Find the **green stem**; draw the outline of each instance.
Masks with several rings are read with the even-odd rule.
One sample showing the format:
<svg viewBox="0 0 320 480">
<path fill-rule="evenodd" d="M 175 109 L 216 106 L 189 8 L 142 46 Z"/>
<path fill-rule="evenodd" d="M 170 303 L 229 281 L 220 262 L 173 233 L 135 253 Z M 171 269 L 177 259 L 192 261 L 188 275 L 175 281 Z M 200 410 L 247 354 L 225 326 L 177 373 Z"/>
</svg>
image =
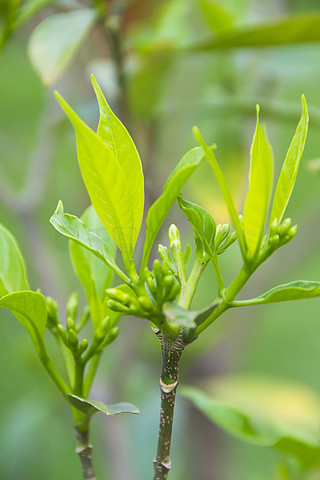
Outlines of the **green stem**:
<svg viewBox="0 0 320 480">
<path fill-rule="evenodd" d="M 225 289 L 224 284 L 222 277 L 220 268 L 217 254 L 216 254 L 212 256 L 211 260 L 215 273 L 217 281 L 219 295 L 221 295 L 224 290 Z"/>
<path fill-rule="evenodd" d="M 89 430 L 82 431 L 75 427 L 77 442 L 76 453 L 78 454 L 81 464 L 83 475 L 83 480 L 96 480 L 94 472 L 92 457 L 92 446 L 89 441 Z"/>
<path fill-rule="evenodd" d="M 181 356 L 184 350 L 185 346 L 179 339 L 173 340 L 164 337 L 159 332 L 158 337 L 160 341 L 162 350 L 162 366 L 160 379 L 161 399 L 160 421 L 158 443 L 157 455 L 154 461 L 154 480 L 166 480 L 171 467 L 170 451 L 175 401 L 176 392 L 179 379 L 179 364 Z"/>
<path fill-rule="evenodd" d="M 85 399 L 88 396 L 93 382 L 98 366 L 101 356 L 101 352 L 100 354 L 93 355 L 95 356 L 91 359 L 85 378 L 83 388 L 83 392 Z"/>
<path fill-rule="evenodd" d="M 189 309 L 194 295 L 201 276 L 209 261 L 209 259 L 205 259 L 197 256 L 194 263 L 193 267 L 186 285 L 181 290 L 180 296 L 178 302 L 180 306 L 186 309 Z"/>
</svg>

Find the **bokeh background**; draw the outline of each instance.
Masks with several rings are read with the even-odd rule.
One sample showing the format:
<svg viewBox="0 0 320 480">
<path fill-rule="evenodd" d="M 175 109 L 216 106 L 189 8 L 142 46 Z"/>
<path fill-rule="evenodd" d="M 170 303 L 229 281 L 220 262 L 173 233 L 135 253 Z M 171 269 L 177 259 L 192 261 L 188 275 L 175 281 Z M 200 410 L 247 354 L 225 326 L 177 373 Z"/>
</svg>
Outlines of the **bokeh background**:
<svg viewBox="0 0 320 480">
<path fill-rule="evenodd" d="M 88 0 L 34 1 L 34 13 L 23 25 L 8 34 L 0 56 L 0 220 L 15 235 L 25 257 L 31 286 L 56 299 L 62 318 L 67 299 L 73 291 L 81 292 L 81 304 L 85 303 L 84 294 L 72 270 L 67 241 L 54 230 L 48 221 L 60 198 L 68 212 L 80 216 L 89 203 L 77 164 L 74 133 L 54 99 L 53 90 L 57 89 L 93 129 L 97 126 L 98 112 L 89 75 L 95 74 L 111 106 L 125 122 L 140 151 L 146 179 L 146 203 L 148 207 L 160 195 L 166 178 L 184 153 L 196 144 L 191 132 L 192 125 L 198 125 L 206 140 L 218 144 L 217 157 L 224 170 L 240 212 L 247 186 L 250 147 L 255 125 L 255 104 L 261 104 L 261 121 L 266 122 L 275 157 L 276 179 L 300 116 L 300 97 L 304 92 L 310 109 L 310 129 L 296 185 L 286 214 L 299 226 L 293 242 L 276 253 L 254 276 L 241 294 L 241 298 L 251 298 L 278 284 L 298 279 L 320 280 L 320 229 L 319 220 L 320 178 L 317 160 L 320 150 L 320 41 L 306 43 L 301 35 L 287 45 L 246 48 L 222 48 L 194 51 L 189 47 L 207 37 L 253 27 L 292 15 L 307 19 L 319 17 L 319 3 L 315 0 L 286 0 L 263 2 L 252 0 L 196 1 L 172 0 L 168 1 L 140 0 L 106 2 L 111 22 L 121 22 L 115 38 L 107 38 L 102 25 L 93 26 L 64 70 L 45 84 L 34 66 L 37 55 L 30 45 L 34 29 L 48 16 L 93 6 Z M 275 422 L 299 422 L 311 429 L 316 441 L 320 422 L 320 337 L 319 299 L 229 311 L 188 349 L 182 362 L 182 384 L 199 385 L 215 396 L 239 403 Z M 27 334 L 10 313 L 2 312 L 0 326 L 1 393 L 0 398 L 0 480 L 81 478 L 76 454 L 70 413 L 39 362 Z M 130 400 L 141 408 L 141 416 L 94 419 L 92 437 L 98 480 L 143 480 L 152 478 L 152 460 L 155 454 L 159 409 L 158 379 L 160 368 L 160 348 L 147 323 L 130 318 L 121 320 L 121 334 L 105 354 L 91 397 L 106 402 Z M 320 470 L 313 469 L 297 476 L 291 460 L 273 449 L 246 444 L 229 436 L 199 412 L 183 396 L 178 396 L 172 455 L 174 480 L 241 480 L 320 479 Z M 207 209 L 218 223 L 229 222 L 228 214 L 219 190 L 208 166 L 204 165 L 185 186 L 184 194 Z M 214 275 L 207 269 L 192 307 L 200 309 L 212 301 L 216 293 Z M 173 208 L 159 237 L 161 243 L 168 245 L 167 228 L 174 221 L 183 233 L 183 242 L 193 244 L 192 231 L 177 208 Z M 231 280 L 241 266 L 238 246 L 232 246 L 221 260 L 224 277 Z M 57 45 L 65 32 L 57 32 Z"/>
</svg>

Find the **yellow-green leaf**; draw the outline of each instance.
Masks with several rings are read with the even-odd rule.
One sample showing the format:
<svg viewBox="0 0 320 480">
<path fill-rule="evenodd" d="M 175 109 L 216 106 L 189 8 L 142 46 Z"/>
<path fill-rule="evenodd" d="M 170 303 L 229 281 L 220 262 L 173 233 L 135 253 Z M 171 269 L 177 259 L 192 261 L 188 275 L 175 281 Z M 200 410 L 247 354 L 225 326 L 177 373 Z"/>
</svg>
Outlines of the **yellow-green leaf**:
<svg viewBox="0 0 320 480">
<path fill-rule="evenodd" d="M 20 250 L 14 237 L 4 226 L 0 224 L 0 297 L 9 293 L 29 289 L 26 277 L 25 267 L 22 255 Z"/>
<path fill-rule="evenodd" d="M 251 260 L 259 249 L 263 236 L 266 217 L 273 181 L 273 154 L 271 146 L 267 137 L 266 130 L 261 127 L 259 120 L 259 109 L 257 106 L 257 124 L 252 146 L 251 151 L 251 156 L 249 180 L 249 188 L 245 203 L 244 212 L 244 229 L 246 242 L 248 251 L 247 250 L 248 259 Z"/>
</svg>

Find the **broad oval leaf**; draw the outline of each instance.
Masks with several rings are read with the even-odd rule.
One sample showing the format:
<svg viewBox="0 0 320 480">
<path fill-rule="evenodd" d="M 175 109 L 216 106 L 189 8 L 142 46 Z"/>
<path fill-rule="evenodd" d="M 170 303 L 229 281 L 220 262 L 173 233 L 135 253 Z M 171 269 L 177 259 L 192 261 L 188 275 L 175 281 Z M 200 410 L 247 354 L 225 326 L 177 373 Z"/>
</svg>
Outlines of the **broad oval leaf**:
<svg viewBox="0 0 320 480">
<path fill-rule="evenodd" d="M 101 320 L 105 317 L 104 313 L 103 302 L 106 295 L 105 291 L 111 284 L 113 275 L 113 271 L 100 259 L 86 248 L 82 246 L 74 241 L 70 240 L 70 253 L 73 266 L 76 273 L 86 293 L 94 326 L 97 327 Z M 99 235 L 99 236 L 106 244 L 112 257 L 115 257 L 115 244 L 100 221 L 93 207 L 91 205 L 84 213 L 81 218 L 89 231 Z"/>
<path fill-rule="evenodd" d="M 115 150 L 109 146 L 103 138 L 91 130 L 76 114 L 60 95 L 56 92 L 57 99 L 73 125 L 76 135 L 79 166 L 92 203 L 101 221 L 123 254 L 125 262 L 129 263 L 141 225 L 141 192 L 132 190 L 137 186 L 136 176 L 140 176 L 138 171 L 134 176 L 129 175 L 134 167 L 128 167 L 123 158 L 124 152 L 118 147 L 118 142 L 123 142 L 124 133 L 121 134 L 119 139 L 115 138 Z M 138 204 L 138 211 L 135 205 L 136 200 Z M 118 154 L 114 153 L 118 148 Z M 119 154 L 122 158 L 119 162 Z M 141 164 L 137 168 L 141 170 Z M 104 134 L 101 129 L 99 133 Z"/>
<path fill-rule="evenodd" d="M 59 13 L 46 18 L 35 28 L 31 35 L 28 46 L 28 53 L 32 63 L 45 85 L 51 85 L 60 74 L 61 74 L 71 61 L 88 35 L 95 20 L 95 13 L 93 9 L 79 9 L 64 13 Z"/>
<path fill-rule="evenodd" d="M 26 291 L 20 291 L 3 296 L 0 300 L 0 307 L 8 309 L 12 312 L 27 331 L 40 355 L 45 355 L 44 345 L 43 341 L 47 318 L 47 304 L 44 296 L 38 292 Z"/>
<path fill-rule="evenodd" d="M 101 412 L 108 416 L 112 416 L 117 414 L 124 413 L 139 414 L 140 410 L 134 405 L 130 403 L 121 403 L 109 405 L 108 406 L 100 402 L 88 400 L 72 394 L 68 394 L 68 398 L 72 406 L 73 406 L 84 413 L 90 417 L 91 416 L 96 413 Z"/>
<path fill-rule="evenodd" d="M 51 224 L 55 227 L 58 232 L 70 239 L 78 243 L 87 249 L 95 255 L 117 274 L 126 284 L 129 280 L 116 264 L 114 260 L 107 244 L 105 241 L 94 233 L 89 231 L 83 221 L 75 216 L 68 214 L 64 212 L 63 204 L 60 200 L 55 212 L 50 219 Z"/>
<path fill-rule="evenodd" d="M 290 283 L 277 286 L 263 294 L 252 300 L 260 304 L 282 302 L 282 301 L 299 300 L 313 298 L 320 296 L 320 282 L 314 281 L 295 281 Z"/>
<path fill-rule="evenodd" d="M 148 212 L 146 220 L 146 235 L 141 270 L 147 265 L 148 260 L 153 244 L 161 226 L 169 210 L 180 193 L 183 186 L 197 167 L 200 165 L 204 158 L 204 153 L 202 149 L 198 147 L 195 147 L 185 154 L 172 172 L 168 178 L 165 184 L 162 195 L 153 203 Z"/>
<path fill-rule="evenodd" d="M 257 106 L 257 123 L 251 150 L 251 156 L 249 180 L 249 187 L 245 203 L 244 212 L 244 229 L 246 242 L 248 251 L 247 252 L 248 259 L 251 260 L 259 250 L 264 232 L 264 228 L 269 201 L 272 189 L 273 179 L 273 155 L 271 146 L 268 140 L 266 132 L 261 126 L 259 120 L 259 109 Z"/>
<path fill-rule="evenodd" d="M 212 217 L 206 210 L 199 206 L 182 198 L 181 194 L 177 199 L 179 206 L 190 222 L 196 234 L 200 239 L 203 245 L 204 250 L 208 254 L 211 259 L 214 254 L 215 248 L 214 246 L 216 230 L 216 225 Z"/>
<path fill-rule="evenodd" d="M 275 192 L 271 214 L 270 225 L 274 222 L 280 223 L 290 198 L 295 182 L 300 162 L 304 148 L 308 129 L 308 125 L 309 119 L 308 115 L 307 104 L 304 95 L 302 95 L 302 114 L 294 136 L 286 155 Z"/>
<path fill-rule="evenodd" d="M 9 293 L 24 290 L 28 290 L 29 288 L 26 276 L 26 272 L 23 257 L 16 241 L 14 237 L 4 226 L 0 224 L 0 297 Z"/>
</svg>

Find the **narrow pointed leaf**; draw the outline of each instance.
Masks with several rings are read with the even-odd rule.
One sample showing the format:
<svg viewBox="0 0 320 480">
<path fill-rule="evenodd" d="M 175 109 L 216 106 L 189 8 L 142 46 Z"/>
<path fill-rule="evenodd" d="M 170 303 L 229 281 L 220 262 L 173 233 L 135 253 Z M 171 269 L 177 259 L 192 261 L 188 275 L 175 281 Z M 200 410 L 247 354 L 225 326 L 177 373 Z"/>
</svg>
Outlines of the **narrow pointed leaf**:
<svg viewBox="0 0 320 480">
<path fill-rule="evenodd" d="M 132 256 L 140 225 L 136 222 L 135 206 L 136 194 L 132 189 L 137 183 L 130 178 L 123 165 L 119 163 L 118 158 L 104 140 L 90 129 L 76 114 L 60 95 L 56 93 L 57 98 L 61 106 L 69 118 L 75 130 L 77 141 L 78 159 L 83 179 L 94 207 L 101 221 L 121 251 L 125 260 L 129 261 Z"/>
<path fill-rule="evenodd" d="M 125 282 L 129 282 L 129 280 L 116 264 L 108 246 L 104 240 L 94 233 L 89 231 L 83 221 L 75 216 L 65 213 L 62 202 L 60 201 L 55 212 L 50 219 L 51 224 L 55 227 L 57 231 L 71 240 L 76 242 L 90 251 L 107 265 L 111 269 Z"/>
<path fill-rule="evenodd" d="M 261 126 L 259 120 L 259 110 L 257 107 L 257 124 L 251 149 L 251 156 L 249 180 L 249 188 L 245 203 L 244 212 L 244 229 L 246 242 L 248 250 L 248 258 L 252 259 L 260 247 L 264 232 L 264 228 L 269 201 L 272 189 L 273 179 L 273 155 L 271 146 L 269 142 L 265 131 Z"/>
<path fill-rule="evenodd" d="M 234 227 L 237 233 L 238 238 L 241 251 L 243 258 L 246 258 L 246 246 L 243 229 L 235 206 L 233 198 L 224 175 L 219 163 L 218 163 L 212 150 L 205 142 L 202 137 L 198 128 L 193 126 L 193 132 L 196 139 L 199 143 L 203 149 L 208 159 L 218 183 L 228 208 L 229 213 Z"/>
<path fill-rule="evenodd" d="M 89 33 L 95 21 L 95 13 L 93 9 L 79 9 L 64 13 L 59 13 L 46 18 L 34 29 L 29 40 L 28 53 L 32 63 L 45 85 L 51 85 L 70 63 Z"/>
<path fill-rule="evenodd" d="M 185 154 L 170 175 L 165 184 L 162 195 L 153 203 L 148 212 L 146 220 L 146 235 L 141 270 L 147 265 L 148 259 L 154 242 L 161 226 L 166 216 L 181 190 L 184 185 L 196 168 L 200 165 L 204 158 L 204 154 L 201 148 L 198 147 L 191 150 Z"/>
<path fill-rule="evenodd" d="M 199 206 L 182 198 L 180 195 L 177 199 L 179 206 L 190 222 L 196 234 L 200 239 L 203 245 L 205 252 L 212 258 L 215 249 L 214 245 L 216 229 L 216 225 L 212 217 L 206 210 Z"/>
<path fill-rule="evenodd" d="M 301 281 L 296 281 L 286 284 L 280 285 L 251 300 L 247 300 L 234 302 L 234 306 L 242 306 L 251 305 L 272 303 L 295 300 L 300 300 L 318 297 L 320 296 L 320 282 L 314 281 L 309 281 L 299 280 Z"/>
<path fill-rule="evenodd" d="M 108 406 L 100 402 L 96 401 L 87 400 L 72 394 L 68 394 L 68 398 L 70 402 L 73 406 L 87 415 L 91 416 L 96 413 L 101 412 L 108 416 L 112 416 L 117 414 L 124 413 L 139 414 L 140 410 L 134 405 L 130 403 L 121 403 L 109 405 Z"/>
<path fill-rule="evenodd" d="M 97 134 L 112 150 L 129 183 L 128 187 L 131 191 L 131 200 L 134 206 L 132 213 L 133 213 L 134 234 L 133 244 L 135 244 L 140 230 L 143 216 L 144 202 L 144 180 L 141 161 L 135 145 L 130 135 L 125 127 L 112 111 L 105 98 L 98 84 L 92 74 L 92 82 L 99 105 L 100 116 Z"/>
<path fill-rule="evenodd" d="M 234 23 L 233 19 L 229 13 L 220 2 L 209 0 L 201 0 L 200 5 L 204 16 L 209 25 L 215 32 L 219 33 L 232 28 Z"/>
<path fill-rule="evenodd" d="M 9 293 L 29 289 L 26 277 L 26 272 L 23 257 L 16 241 L 12 234 L 2 225 L 0 223 L 0 297 Z"/>
<path fill-rule="evenodd" d="M 47 306 L 45 298 L 42 294 L 30 291 L 14 292 L 4 296 L 0 300 L 0 307 L 5 308 L 11 311 L 26 330 L 31 338 L 39 354 L 43 354 L 44 350 L 43 341 L 47 318 Z"/>
<path fill-rule="evenodd" d="M 302 96 L 302 114 L 294 136 L 289 148 L 283 165 L 275 192 L 271 214 L 270 223 L 271 224 L 275 221 L 279 224 L 281 221 L 291 195 L 295 182 L 300 162 L 304 148 L 308 129 L 308 123 L 309 119 L 306 101 L 304 96 Z"/>
</svg>

